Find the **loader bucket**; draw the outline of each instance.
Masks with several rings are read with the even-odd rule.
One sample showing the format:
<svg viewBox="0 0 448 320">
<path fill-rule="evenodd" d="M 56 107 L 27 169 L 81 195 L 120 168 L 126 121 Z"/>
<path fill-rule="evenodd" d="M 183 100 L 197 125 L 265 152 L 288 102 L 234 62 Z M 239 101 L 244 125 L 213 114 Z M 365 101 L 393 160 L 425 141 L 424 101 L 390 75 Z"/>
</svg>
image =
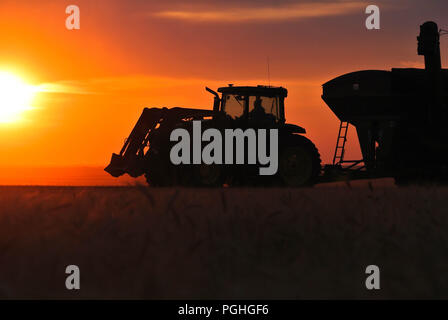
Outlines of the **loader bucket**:
<svg viewBox="0 0 448 320">
<path fill-rule="evenodd" d="M 110 164 L 104 169 L 104 170 L 110 174 L 114 177 L 118 177 L 124 174 L 125 172 L 125 162 L 122 156 L 114 153 L 113 152 Z"/>
</svg>

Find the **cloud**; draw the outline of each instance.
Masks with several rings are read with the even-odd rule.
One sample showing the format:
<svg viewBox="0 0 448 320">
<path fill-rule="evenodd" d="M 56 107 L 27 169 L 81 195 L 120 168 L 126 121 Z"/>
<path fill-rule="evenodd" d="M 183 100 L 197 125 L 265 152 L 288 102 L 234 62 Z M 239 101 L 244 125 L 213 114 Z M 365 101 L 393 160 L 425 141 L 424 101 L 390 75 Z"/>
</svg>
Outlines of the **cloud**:
<svg viewBox="0 0 448 320">
<path fill-rule="evenodd" d="M 92 94 L 83 84 L 78 81 L 69 81 L 63 80 L 65 81 L 60 81 L 52 83 L 42 83 L 36 86 L 39 92 L 49 93 L 53 93 L 76 94 Z"/>
<path fill-rule="evenodd" d="M 358 10 L 362 10 L 366 7 L 366 2 L 356 1 L 346 1 L 342 2 L 322 3 L 311 3 L 289 4 L 280 6 L 243 8 L 241 7 L 223 7 L 219 9 L 207 10 L 170 10 L 158 12 L 152 15 L 164 18 L 196 22 L 245 22 L 268 21 L 296 20 L 319 17 L 342 15 L 348 14 Z"/>
<path fill-rule="evenodd" d="M 184 87 L 202 87 L 209 86 L 215 88 L 225 86 L 229 83 L 236 85 L 252 85 L 267 84 L 265 79 L 238 79 L 238 81 L 228 79 L 216 80 L 218 79 L 182 78 L 175 78 L 156 76 L 134 75 L 99 78 L 94 78 L 83 80 L 64 80 L 51 83 L 44 83 L 37 86 L 39 92 L 50 93 L 75 94 L 104 94 L 148 91 Z M 283 86 L 287 84 L 291 86 L 308 86 L 319 85 L 324 82 L 324 79 L 312 79 L 286 78 L 271 82 L 273 86 Z"/>
</svg>

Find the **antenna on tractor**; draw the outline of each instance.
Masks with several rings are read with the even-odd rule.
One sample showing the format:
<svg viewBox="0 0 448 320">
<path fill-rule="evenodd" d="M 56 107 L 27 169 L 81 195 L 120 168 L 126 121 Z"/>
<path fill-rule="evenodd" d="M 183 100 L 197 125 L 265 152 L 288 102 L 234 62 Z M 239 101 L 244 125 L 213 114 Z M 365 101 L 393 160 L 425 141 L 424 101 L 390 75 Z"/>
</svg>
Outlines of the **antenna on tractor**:
<svg viewBox="0 0 448 320">
<path fill-rule="evenodd" d="M 269 56 L 267 56 L 267 68 L 268 80 L 268 84 L 269 88 L 271 86 L 270 83 L 270 65 Z"/>
</svg>

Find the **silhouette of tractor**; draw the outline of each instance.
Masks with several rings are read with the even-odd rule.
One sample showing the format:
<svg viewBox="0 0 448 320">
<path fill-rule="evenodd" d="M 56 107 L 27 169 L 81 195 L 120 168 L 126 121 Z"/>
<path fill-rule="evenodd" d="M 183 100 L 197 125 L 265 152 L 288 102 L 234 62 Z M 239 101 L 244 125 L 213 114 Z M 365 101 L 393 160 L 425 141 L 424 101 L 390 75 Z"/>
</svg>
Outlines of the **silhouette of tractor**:
<svg viewBox="0 0 448 320">
<path fill-rule="evenodd" d="M 224 184 L 233 185 L 272 185 L 307 186 L 315 184 L 321 171 L 321 162 L 319 154 L 313 143 L 302 135 L 306 132 L 302 127 L 285 123 L 284 100 L 287 95 L 287 89 L 280 87 L 256 86 L 230 86 L 217 89 L 220 94 L 208 88 L 205 89 L 214 95 L 213 110 L 205 110 L 181 108 L 145 108 L 119 154 L 113 154 L 110 165 L 104 170 L 116 177 L 126 173 L 133 177 L 145 175 L 149 184 L 155 186 L 220 186 Z M 177 128 L 183 128 L 191 132 L 193 120 L 200 120 L 203 129 L 214 128 L 220 130 L 241 128 L 243 130 L 250 128 L 278 129 L 278 169 L 276 174 L 271 176 L 259 176 L 258 171 L 259 165 L 246 164 L 172 164 L 170 160 L 170 151 L 174 143 L 170 141 L 170 133 Z M 245 143 L 246 156 L 248 147 Z"/>
<path fill-rule="evenodd" d="M 397 184 L 446 181 L 448 177 L 448 131 L 446 127 L 448 120 L 448 70 L 442 69 L 439 42 L 440 32 L 435 22 L 425 22 L 420 28 L 418 39 L 418 54 L 424 56 L 425 69 L 407 68 L 394 68 L 390 71 L 376 70 L 367 70 L 348 73 L 324 83 L 322 98 L 341 122 L 332 163 L 321 169 L 319 153 L 312 142 L 303 136 L 305 129 L 295 125 L 285 123 L 284 99 L 287 95 L 287 89 L 262 86 L 252 87 L 235 87 L 231 85 L 218 89 L 221 95 L 207 88 L 215 96 L 213 110 L 203 110 L 179 108 L 166 109 L 146 108 L 119 154 L 113 154 L 111 163 L 105 170 L 116 177 L 126 173 L 134 177 L 145 174 L 150 185 L 166 186 L 173 185 L 217 186 L 225 183 L 231 185 L 264 185 L 309 186 L 319 182 L 354 179 L 393 177 Z M 192 120 L 201 120 L 205 127 L 222 129 L 227 128 L 277 128 L 279 132 L 279 162 L 278 173 L 271 177 L 259 177 L 253 165 L 185 165 L 173 166 L 169 158 L 169 151 L 173 143 L 168 140 L 172 129 L 184 127 L 191 131 Z M 346 160 L 344 156 L 348 130 L 350 125 L 356 128 L 362 155 L 360 160 Z"/>
</svg>

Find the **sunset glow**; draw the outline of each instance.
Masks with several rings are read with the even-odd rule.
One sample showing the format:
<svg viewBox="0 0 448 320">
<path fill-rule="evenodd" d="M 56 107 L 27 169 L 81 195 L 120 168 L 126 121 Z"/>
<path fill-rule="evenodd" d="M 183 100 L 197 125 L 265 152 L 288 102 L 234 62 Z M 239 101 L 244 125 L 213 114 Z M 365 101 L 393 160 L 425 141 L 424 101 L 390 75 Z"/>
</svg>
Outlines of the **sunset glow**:
<svg viewBox="0 0 448 320">
<path fill-rule="evenodd" d="M 231 0 L 160 1 L 114 0 L 103 1 L 79 0 L 73 3 L 53 0 L 33 1 L 1 0 L 0 5 L 0 37 L 4 49 L 0 50 L 0 168 L 33 168 L 19 181 L 18 175 L 5 176 L 7 169 L 1 170 L 0 181 L 27 183 L 33 174 L 42 173 L 35 168 L 70 167 L 97 167 L 101 174 L 112 153 L 120 149 L 145 107 L 177 107 L 211 109 L 214 97 L 204 90 L 206 86 L 215 90 L 231 83 L 237 86 L 270 85 L 288 88 L 285 112 L 287 122 L 306 128 L 308 138 L 314 142 L 324 163 L 332 162 L 339 125 L 339 121 L 322 99 L 322 84 L 338 76 L 357 70 L 389 70 L 393 68 L 424 67 L 424 59 L 416 53 L 419 25 L 429 19 L 437 21 L 442 29 L 448 29 L 448 1 L 416 2 L 410 5 L 408 0 L 385 0 L 377 4 L 381 10 L 381 30 L 367 30 L 365 24 L 367 2 L 356 0 L 329 1 L 325 0 L 279 1 Z M 70 30 L 66 29 L 66 7 L 75 3 L 80 9 L 80 29 Z M 355 129 L 349 128 L 346 157 L 356 159 L 361 155 Z M 448 37 L 442 37 L 440 43 L 444 69 L 447 65 Z M 44 182 L 51 178 L 47 171 Z"/>
<path fill-rule="evenodd" d="M 32 108 L 31 104 L 35 94 L 36 88 L 26 83 L 19 77 L 7 72 L 0 72 L 0 123 L 9 123 L 19 121 L 23 112 Z"/>
</svg>

